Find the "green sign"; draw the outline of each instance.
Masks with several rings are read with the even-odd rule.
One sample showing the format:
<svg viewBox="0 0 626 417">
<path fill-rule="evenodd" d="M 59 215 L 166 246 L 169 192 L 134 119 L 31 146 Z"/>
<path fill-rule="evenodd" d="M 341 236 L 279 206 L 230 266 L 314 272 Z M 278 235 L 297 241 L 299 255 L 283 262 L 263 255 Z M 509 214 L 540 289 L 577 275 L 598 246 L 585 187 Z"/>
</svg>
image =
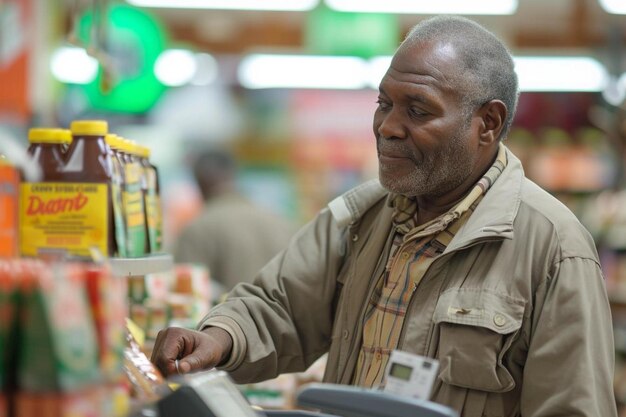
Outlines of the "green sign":
<svg viewBox="0 0 626 417">
<path fill-rule="evenodd" d="M 167 40 L 165 31 L 156 19 L 142 10 L 128 6 L 119 4 L 110 6 L 105 19 L 100 20 L 106 23 L 102 48 L 109 59 L 111 72 L 107 77 L 100 66 L 97 77 L 92 83 L 82 86 L 91 105 L 94 109 L 133 113 L 142 113 L 151 109 L 166 88 L 157 79 L 153 70 L 156 59 L 165 48 Z M 87 13 L 81 19 L 79 25 L 79 38 L 86 45 L 92 45 L 93 19 L 92 13 Z"/>
<path fill-rule="evenodd" d="M 379 55 L 391 55 L 399 45 L 400 30 L 397 17 L 391 14 L 371 13 L 352 13 L 335 11 L 322 5 L 309 13 L 305 35 L 305 42 L 308 52 L 316 54 L 333 55 L 343 55 L 358 56 L 366 58 Z"/>
</svg>

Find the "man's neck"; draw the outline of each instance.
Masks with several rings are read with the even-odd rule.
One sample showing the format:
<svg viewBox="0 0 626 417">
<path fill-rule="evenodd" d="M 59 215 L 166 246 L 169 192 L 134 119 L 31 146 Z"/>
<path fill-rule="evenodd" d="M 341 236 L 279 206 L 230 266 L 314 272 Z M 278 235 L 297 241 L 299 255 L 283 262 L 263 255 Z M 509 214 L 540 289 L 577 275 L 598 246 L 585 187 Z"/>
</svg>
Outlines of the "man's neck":
<svg viewBox="0 0 626 417">
<path fill-rule="evenodd" d="M 457 198 L 451 201 L 439 201 L 436 199 L 430 199 L 426 197 L 416 197 L 417 204 L 416 221 L 416 225 L 422 225 L 429 222 L 447 212 L 460 202 L 465 197 L 472 187 L 468 188 L 464 194 Z"/>
<path fill-rule="evenodd" d="M 493 164 L 497 156 L 497 148 L 493 155 L 487 162 L 482 164 L 482 168 L 477 170 L 474 174 L 469 176 L 461 185 L 443 195 L 431 196 L 416 196 L 417 209 L 416 216 L 416 225 L 422 225 L 438 217 L 447 212 L 463 200 L 485 174 Z"/>
</svg>

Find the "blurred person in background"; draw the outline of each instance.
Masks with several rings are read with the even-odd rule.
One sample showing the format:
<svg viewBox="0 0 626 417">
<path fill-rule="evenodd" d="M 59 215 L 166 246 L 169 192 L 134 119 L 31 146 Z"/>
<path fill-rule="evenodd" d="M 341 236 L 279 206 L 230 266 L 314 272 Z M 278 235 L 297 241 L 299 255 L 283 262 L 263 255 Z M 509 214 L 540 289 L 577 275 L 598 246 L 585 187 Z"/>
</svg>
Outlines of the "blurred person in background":
<svg viewBox="0 0 626 417">
<path fill-rule="evenodd" d="M 252 285 L 239 285 L 199 323 L 198 330 L 170 328 L 159 332 L 151 359 L 166 374 L 220 367 L 241 383 L 268 379 L 282 373 L 303 371 L 322 355 L 328 353 L 324 381 L 373 388 L 382 387 L 390 354 L 395 349 L 439 360 L 439 368 L 430 397 L 432 401 L 453 407 L 463 417 L 551 417 L 560 416 L 615 417 L 617 413 L 613 390 L 614 346 L 610 307 L 594 241 L 574 215 L 563 204 L 526 178 L 520 162 L 503 144 L 514 117 L 518 96 L 518 84 L 512 57 L 502 42 L 480 25 L 461 17 L 437 17 L 425 20 L 412 29 L 397 50 L 380 84 L 373 125 L 379 164 L 379 180 L 359 186 L 333 201 L 295 235 L 288 248 L 266 265 Z"/>
<path fill-rule="evenodd" d="M 237 164 L 232 153 L 224 149 L 216 148 L 203 151 L 195 159 L 192 166 L 193 174 L 204 201 L 203 208 L 199 215 L 183 228 L 174 245 L 174 260 L 178 263 L 198 263 L 207 267 L 212 280 L 219 284 L 218 292 L 228 292 L 239 282 L 251 282 L 261 268 L 274 256 L 286 247 L 289 239 L 295 230 L 295 226 L 286 219 L 256 204 L 237 191 L 236 182 Z"/>
</svg>

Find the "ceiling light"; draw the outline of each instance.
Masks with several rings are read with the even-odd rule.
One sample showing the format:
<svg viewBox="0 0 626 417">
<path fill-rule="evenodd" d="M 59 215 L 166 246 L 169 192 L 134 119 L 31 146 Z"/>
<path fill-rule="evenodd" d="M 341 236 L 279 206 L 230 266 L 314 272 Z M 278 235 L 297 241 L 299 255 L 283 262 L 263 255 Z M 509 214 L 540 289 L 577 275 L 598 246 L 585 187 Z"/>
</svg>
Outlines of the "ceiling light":
<svg viewBox="0 0 626 417">
<path fill-rule="evenodd" d="M 240 83 L 247 88 L 332 88 L 351 89 L 370 88 L 377 89 L 392 60 L 392 56 L 378 56 L 367 61 L 354 57 L 308 56 L 284 55 L 250 55 L 242 60 L 238 71 Z M 602 92 L 607 85 L 608 75 L 603 65 L 593 58 L 581 56 L 575 57 L 536 56 L 534 57 L 514 57 L 515 67 L 519 81 L 519 89 L 523 92 Z"/>
<path fill-rule="evenodd" d="M 370 59 L 369 63 L 368 74 L 368 86 L 376 90 L 378 90 L 380 82 L 391 64 L 392 56 L 380 56 Z"/>
<path fill-rule="evenodd" d="M 596 92 L 603 91 L 608 78 L 607 72 L 601 63 L 591 57 L 514 57 L 516 71 L 518 76 L 520 91 L 550 91 L 554 92 L 563 91 L 587 91 Z M 383 56 L 370 59 L 370 72 L 368 84 L 371 88 L 377 89 L 380 82 L 391 62 L 392 56 Z"/>
<path fill-rule="evenodd" d="M 181 86 L 190 82 L 196 73 L 197 65 L 195 55 L 191 51 L 180 49 L 169 49 L 160 54 L 154 64 L 154 71 L 155 75 L 160 82 L 167 86 Z"/>
<path fill-rule="evenodd" d="M 194 9 L 217 9 L 240 10 L 261 10 L 284 11 L 307 11 L 313 9 L 319 2 L 319 0 L 127 0 L 127 2 L 135 6 L 165 8 Z"/>
<path fill-rule="evenodd" d="M 598 92 L 603 91 L 608 79 L 607 71 L 601 63 L 591 57 L 515 57 L 515 69 L 518 74 L 520 91 L 583 92 Z"/>
<path fill-rule="evenodd" d="M 71 84 L 89 84 L 95 79 L 98 71 L 98 61 L 86 53 L 85 49 L 76 47 L 60 47 L 52 55 L 50 63 L 50 68 L 54 77 L 61 82 Z"/>
<path fill-rule="evenodd" d="M 217 62 L 213 56 L 207 53 L 195 53 L 196 71 L 192 79 L 190 80 L 191 84 L 200 86 L 212 84 L 218 78 L 219 72 Z"/>
<path fill-rule="evenodd" d="M 366 61 L 357 57 L 333 56 L 272 55 L 254 54 L 245 57 L 240 64 L 238 71 L 239 82 L 245 87 L 253 89 L 270 88 L 307 88 L 330 89 L 358 89 L 367 87 L 367 81 L 368 67 Z"/>
<path fill-rule="evenodd" d="M 331 8 L 339 11 L 350 12 L 371 12 L 386 13 L 421 14 L 453 14 L 476 15 L 510 15 L 516 12 L 518 4 L 518 0 L 482 0 L 478 1 L 464 0 L 436 0 L 431 1 L 417 0 L 325 0 L 326 4 Z"/>
<path fill-rule="evenodd" d="M 626 2 L 623 0 L 598 0 L 601 6 L 606 12 L 614 14 L 626 14 Z"/>
</svg>

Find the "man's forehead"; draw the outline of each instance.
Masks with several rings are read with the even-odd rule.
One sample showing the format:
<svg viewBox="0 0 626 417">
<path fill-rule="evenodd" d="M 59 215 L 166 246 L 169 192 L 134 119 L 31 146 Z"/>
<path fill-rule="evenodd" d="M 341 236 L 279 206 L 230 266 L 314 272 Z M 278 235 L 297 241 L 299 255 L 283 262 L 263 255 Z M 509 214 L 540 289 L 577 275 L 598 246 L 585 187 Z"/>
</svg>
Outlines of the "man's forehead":
<svg viewBox="0 0 626 417">
<path fill-rule="evenodd" d="M 454 79 L 458 76 L 459 67 L 456 47 L 451 42 L 405 42 L 398 50 L 393 59 L 386 77 L 388 81 L 395 81 L 428 86 L 443 90 L 448 90 L 454 87 Z"/>
</svg>

